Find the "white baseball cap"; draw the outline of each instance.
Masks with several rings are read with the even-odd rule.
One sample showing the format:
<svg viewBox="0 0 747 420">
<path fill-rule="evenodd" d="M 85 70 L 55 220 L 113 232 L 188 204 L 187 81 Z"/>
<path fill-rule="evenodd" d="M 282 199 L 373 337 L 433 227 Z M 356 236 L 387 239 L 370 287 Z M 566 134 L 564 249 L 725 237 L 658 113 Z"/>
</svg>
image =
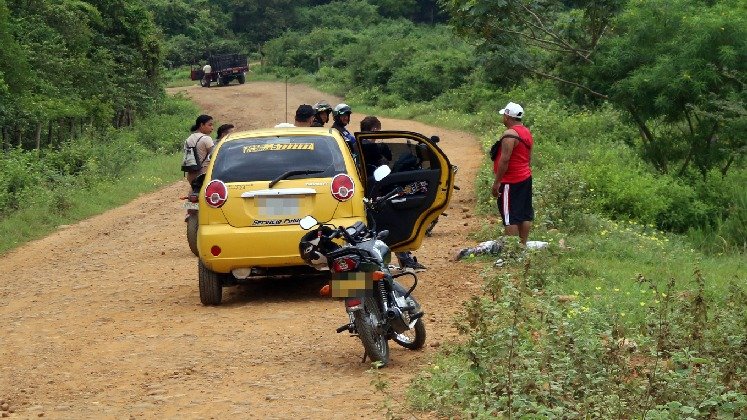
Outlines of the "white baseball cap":
<svg viewBox="0 0 747 420">
<path fill-rule="evenodd" d="M 510 117 L 517 119 L 521 119 L 524 115 L 524 111 L 522 107 L 518 104 L 513 102 L 509 102 L 505 107 L 498 112 L 501 115 L 507 115 Z"/>
</svg>

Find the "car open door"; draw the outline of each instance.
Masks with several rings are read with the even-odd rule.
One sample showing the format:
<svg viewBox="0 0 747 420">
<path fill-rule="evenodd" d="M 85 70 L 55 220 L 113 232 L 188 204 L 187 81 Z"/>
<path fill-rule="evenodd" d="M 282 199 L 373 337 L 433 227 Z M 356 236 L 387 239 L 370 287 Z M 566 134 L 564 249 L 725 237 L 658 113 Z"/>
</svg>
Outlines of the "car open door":
<svg viewBox="0 0 747 420">
<path fill-rule="evenodd" d="M 366 184 L 366 196 L 371 197 L 382 196 L 398 186 L 404 188 L 404 194 L 383 207 L 379 212 L 369 215 L 374 218 L 379 231 L 388 230 L 389 234 L 384 240 L 393 251 L 415 250 L 420 247 L 427 228 L 447 208 L 453 191 L 454 181 L 454 171 L 446 155 L 437 145 L 437 137 L 432 139 L 415 132 L 398 131 L 355 132 L 358 143 L 359 159 L 359 169 Z M 393 172 L 382 180 L 377 182 L 373 180 L 373 171 L 382 164 L 388 165 Z"/>
</svg>

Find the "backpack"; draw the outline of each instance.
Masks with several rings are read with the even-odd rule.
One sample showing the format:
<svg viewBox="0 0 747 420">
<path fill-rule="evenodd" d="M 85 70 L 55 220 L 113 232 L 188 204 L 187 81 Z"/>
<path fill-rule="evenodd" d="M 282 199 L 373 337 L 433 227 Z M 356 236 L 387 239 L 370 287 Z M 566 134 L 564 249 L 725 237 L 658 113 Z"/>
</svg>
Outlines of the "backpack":
<svg viewBox="0 0 747 420">
<path fill-rule="evenodd" d="M 526 142 L 526 141 L 518 136 L 509 134 L 503 136 L 497 141 L 493 144 L 490 150 L 489 155 L 492 161 L 495 161 L 501 146 L 501 143 L 504 138 L 513 138 L 519 140 L 523 145 L 529 149 L 532 149 Z"/>
<path fill-rule="evenodd" d="M 184 155 L 182 164 L 181 169 L 184 172 L 195 172 L 200 171 L 203 163 L 205 159 L 200 160 L 198 157 L 197 148 L 198 143 L 204 135 L 199 137 L 193 146 L 189 146 L 188 141 L 189 140 L 185 140 L 184 147 Z"/>
</svg>

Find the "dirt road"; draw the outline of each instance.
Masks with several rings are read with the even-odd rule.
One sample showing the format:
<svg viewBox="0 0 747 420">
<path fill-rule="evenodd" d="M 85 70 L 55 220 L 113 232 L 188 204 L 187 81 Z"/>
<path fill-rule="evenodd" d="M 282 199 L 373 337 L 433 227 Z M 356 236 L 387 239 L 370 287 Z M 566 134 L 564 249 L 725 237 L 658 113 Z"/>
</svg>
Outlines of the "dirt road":
<svg viewBox="0 0 747 420">
<path fill-rule="evenodd" d="M 274 281 L 227 289 L 222 307 L 202 307 L 197 288 L 197 261 L 187 247 L 180 196 L 188 188 L 184 180 L 101 215 L 61 229 L 47 237 L 0 257 L 0 411 L 13 417 L 94 418 L 382 418 L 381 396 L 373 392 L 368 364 L 361 364 L 362 347 L 357 339 L 333 331 L 347 319 L 341 303 L 318 297 L 319 282 L 294 280 Z M 413 374 L 426 364 L 438 345 L 457 336 L 450 320 L 462 301 L 481 287 L 476 266 L 449 261 L 455 250 L 470 243 L 465 234 L 478 224 L 471 216 L 474 205 L 473 180 L 482 154 L 475 139 L 464 133 L 440 129 L 413 122 L 383 119 L 384 129 L 404 129 L 442 136 L 441 146 L 458 167 L 457 190 L 447 213 L 416 255 L 430 269 L 422 274 L 417 294 L 425 309 L 428 338 L 424 351 L 409 352 L 393 344 L 391 364 L 383 371 L 398 396 Z M 210 89 L 196 87 L 180 88 L 220 123 L 231 122 L 243 130 L 270 126 L 282 120 L 285 108 L 285 85 L 269 83 L 250 83 Z M 340 100 L 302 86 L 289 86 L 289 114 L 301 103 L 313 103 L 323 98 L 334 104 Z M 353 114 L 355 127 L 363 115 Z"/>
</svg>

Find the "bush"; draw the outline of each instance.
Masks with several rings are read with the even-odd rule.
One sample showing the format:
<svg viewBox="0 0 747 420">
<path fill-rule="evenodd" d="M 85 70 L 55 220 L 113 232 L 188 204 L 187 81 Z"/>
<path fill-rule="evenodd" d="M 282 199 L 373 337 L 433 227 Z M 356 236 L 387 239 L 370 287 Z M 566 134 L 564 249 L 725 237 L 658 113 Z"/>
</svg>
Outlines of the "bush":
<svg viewBox="0 0 747 420">
<path fill-rule="evenodd" d="M 417 378 L 409 394 L 410 401 L 420 410 L 436 410 L 440 415 L 472 418 L 533 417 L 584 418 L 679 418 L 684 416 L 706 418 L 729 418 L 747 414 L 746 376 L 747 356 L 743 345 L 747 340 L 747 295 L 741 286 L 733 285 L 725 297 L 726 305 L 715 305 L 704 292 L 704 280 L 696 270 L 694 284 L 677 290 L 674 279 L 661 289 L 640 276 L 635 299 L 644 315 L 641 323 L 629 328 L 619 305 L 599 305 L 599 296 L 554 296 L 534 288 L 529 284 L 546 281 L 548 264 L 556 264 L 550 251 L 528 255 L 523 263 L 523 274 L 498 273 L 486 274 L 485 295 L 467 301 L 456 327 L 468 337 L 464 344 L 443 352 L 431 367 Z M 626 296 L 625 292 L 615 289 L 603 292 Z"/>
<path fill-rule="evenodd" d="M 197 112 L 188 100 L 167 98 L 157 107 L 153 116 L 137 121 L 133 127 L 118 130 L 109 129 L 102 132 L 90 130 L 82 137 L 65 142 L 57 149 L 45 149 L 41 151 L 27 151 L 15 149 L 0 155 L 0 165 L 4 168 L 0 175 L 0 216 L 6 216 L 15 211 L 27 207 L 44 207 L 51 204 L 53 209 L 65 211 L 65 195 L 72 189 L 88 188 L 104 179 L 116 177 L 132 168 L 134 163 L 146 155 L 158 153 L 167 154 L 178 150 L 187 136 L 191 117 Z"/>
</svg>

